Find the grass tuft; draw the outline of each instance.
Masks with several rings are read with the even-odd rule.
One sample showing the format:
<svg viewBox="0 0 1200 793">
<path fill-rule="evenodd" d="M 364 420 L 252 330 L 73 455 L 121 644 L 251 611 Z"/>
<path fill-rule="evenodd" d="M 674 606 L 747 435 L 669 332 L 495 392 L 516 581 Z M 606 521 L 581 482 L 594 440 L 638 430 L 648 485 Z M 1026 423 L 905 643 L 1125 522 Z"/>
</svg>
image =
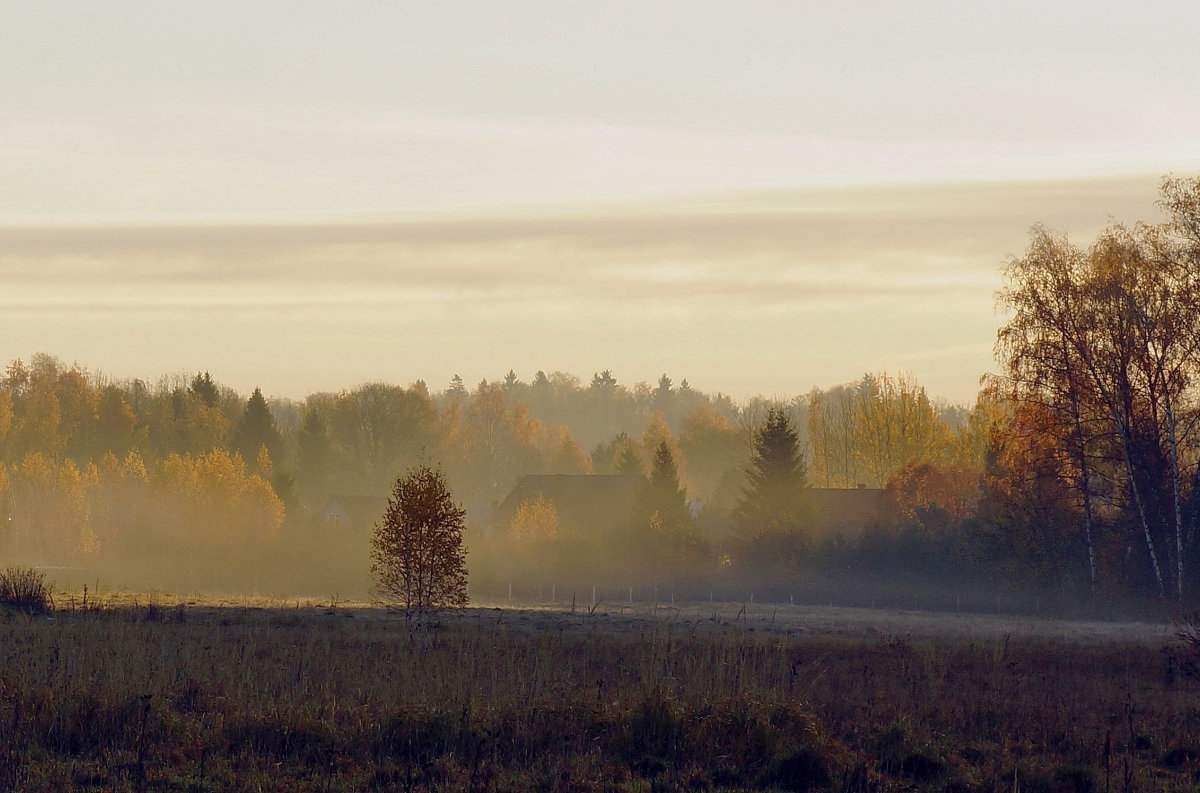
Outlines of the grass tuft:
<svg viewBox="0 0 1200 793">
<path fill-rule="evenodd" d="M 0 605 L 32 614 L 44 614 L 53 608 L 52 595 L 44 573 L 31 568 L 19 567 L 10 567 L 0 572 Z"/>
</svg>

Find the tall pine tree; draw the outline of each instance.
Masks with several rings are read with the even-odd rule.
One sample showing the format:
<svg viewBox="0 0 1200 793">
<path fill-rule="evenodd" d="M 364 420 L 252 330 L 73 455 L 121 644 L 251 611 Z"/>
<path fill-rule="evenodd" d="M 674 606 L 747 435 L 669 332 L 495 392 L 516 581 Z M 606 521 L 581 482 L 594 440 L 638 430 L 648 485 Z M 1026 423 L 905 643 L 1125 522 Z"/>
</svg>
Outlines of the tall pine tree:
<svg viewBox="0 0 1200 793">
<path fill-rule="evenodd" d="M 258 458 L 260 450 L 265 447 L 271 459 L 277 462 L 281 457 L 283 444 L 281 435 L 260 388 L 256 387 L 245 407 L 242 416 L 233 431 L 232 444 L 233 450 L 239 453 L 248 465 L 253 465 Z"/>
<path fill-rule="evenodd" d="M 798 436 L 782 408 L 769 408 L 764 425 L 755 433 L 754 448 L 741 498 L 734 512 L 736 534 L 751 548 L 777 555 L 780 561 L 786 561 L 807 544 L 803 531 L 807 516 L 807 485 L 806 467 Z"/>
<path fill-rule="evenodd" d="M 676 464 L 669 444 L 664 440 L 659 443 L 655 452 L 649 477 L 639 496 L 638 505 L 639 517 L 646 521 L 657 515 L 662 524 L 671 527 L 682 526 L 691 523 L 690 513 L 686 502 L 686 490 L 681 486 Z"/>
</svg>

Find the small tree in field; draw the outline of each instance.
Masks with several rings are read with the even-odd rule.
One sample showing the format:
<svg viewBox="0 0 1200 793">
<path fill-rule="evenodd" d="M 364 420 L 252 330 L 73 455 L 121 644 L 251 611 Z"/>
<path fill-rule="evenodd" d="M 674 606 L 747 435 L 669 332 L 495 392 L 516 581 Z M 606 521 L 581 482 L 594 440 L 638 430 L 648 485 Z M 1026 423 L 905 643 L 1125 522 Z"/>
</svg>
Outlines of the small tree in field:
<svg viewBox="0 0 1200 793">
<path fill-rule="evenodd" d="M 468 602 L 464 544 L 463 539 L 465 511 L 453 502 L 441 471 L 419 464 L 396 481 L 382 521 L 376 525 L 372 543 L 372 569 L 378 593 L 383 600 L 400 606 L 410 613 L 443 607 L 464 607 Z"/>
</svg>

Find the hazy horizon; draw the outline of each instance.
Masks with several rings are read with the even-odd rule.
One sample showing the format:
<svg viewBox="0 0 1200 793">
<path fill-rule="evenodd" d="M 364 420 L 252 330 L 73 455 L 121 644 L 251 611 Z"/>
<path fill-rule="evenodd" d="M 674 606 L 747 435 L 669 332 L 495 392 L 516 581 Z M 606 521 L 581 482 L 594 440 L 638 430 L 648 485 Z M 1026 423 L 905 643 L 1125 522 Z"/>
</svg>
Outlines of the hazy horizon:
<svg viewBox="0 0 1200 793">
<path fill-rule="evenodd" d="M 653 382 L 662 373 L 735 398 L 793 396 L 879 371 L 912 372 L 934 395 L 969 404 L 980 376 L 991 369 L 1000 268 L 1007 256 L 1020 254 L 1034 221 L 1086 238 L 1110 220 L 1153 219 L 1158 177 L 1046 182 L 830 188 L 538 211 L 467 212 L 310 222 L 68 226 L 0 229 L 0 265 L 8 275 L 0 304 L 0 356 L 9 359 L 44 351 L 118 377 L 203 369 L 244 393 L 259 385 L 269 394 L 298 398 L 312 392 L 345 389 L 371 379 L 408 383 L 420 378 L 440 390 L 456 372 L 470 385 L 513 369 L 527 381 L 537 369 L 566 371 L 583 377 L 610 368 L 622 383 Z"/>
<path fill-rule="evenodd" d="M 295 397 L 372 380 L 445 382 L 457 372 L 470 384 L 506 372 L 613 370 L 621 382 L 653 381 L 662 373 L 738 397 L 796 395 L 875 371 L 910 372 L 936 396 L 968 403 L 991 360 L 999 269 L 1039 221 L 1084 241 L 1109 220 L 1153 220 L 1158 179 L 1200 171 L 1200 53 L 1190 40 L 1200 9 L 1164 2 L 1127 17 L 1098 14 L 1078 3 L 968 7 L 945 0 L 901 9 L 860 0 L 833 7 L 777 3 L 612 4 L 591 8 L 530 0 L 501 5 L 273 4 L 49 4 L 0 0 L 0 107 L 0 358 L 43 351 L 119 377 L 205 369 L 235 388 Z"/>
</svg>

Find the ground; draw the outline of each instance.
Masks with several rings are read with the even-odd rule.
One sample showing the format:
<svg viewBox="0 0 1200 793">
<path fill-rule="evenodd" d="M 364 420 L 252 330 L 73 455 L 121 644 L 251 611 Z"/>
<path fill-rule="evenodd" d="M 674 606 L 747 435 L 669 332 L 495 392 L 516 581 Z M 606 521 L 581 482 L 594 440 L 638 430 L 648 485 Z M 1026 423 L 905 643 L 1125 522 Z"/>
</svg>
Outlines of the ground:
<svg viewBox="0 0 1200 793">
<path fill-rule="evenodd" d="M 59 594 L 49 617 L 0 616 L 0 790 L 448 790 L 503 791 L 547 790 L 1054 791 L 1195 790 L 1200 783 L 1200 660 L 1173 638 L 1172 626 L 740 603 L 549 605 L 518 609 L 490 605 L 436 614 L 419 621 L 362 603 L 108 595 Z"/>
</svg>

